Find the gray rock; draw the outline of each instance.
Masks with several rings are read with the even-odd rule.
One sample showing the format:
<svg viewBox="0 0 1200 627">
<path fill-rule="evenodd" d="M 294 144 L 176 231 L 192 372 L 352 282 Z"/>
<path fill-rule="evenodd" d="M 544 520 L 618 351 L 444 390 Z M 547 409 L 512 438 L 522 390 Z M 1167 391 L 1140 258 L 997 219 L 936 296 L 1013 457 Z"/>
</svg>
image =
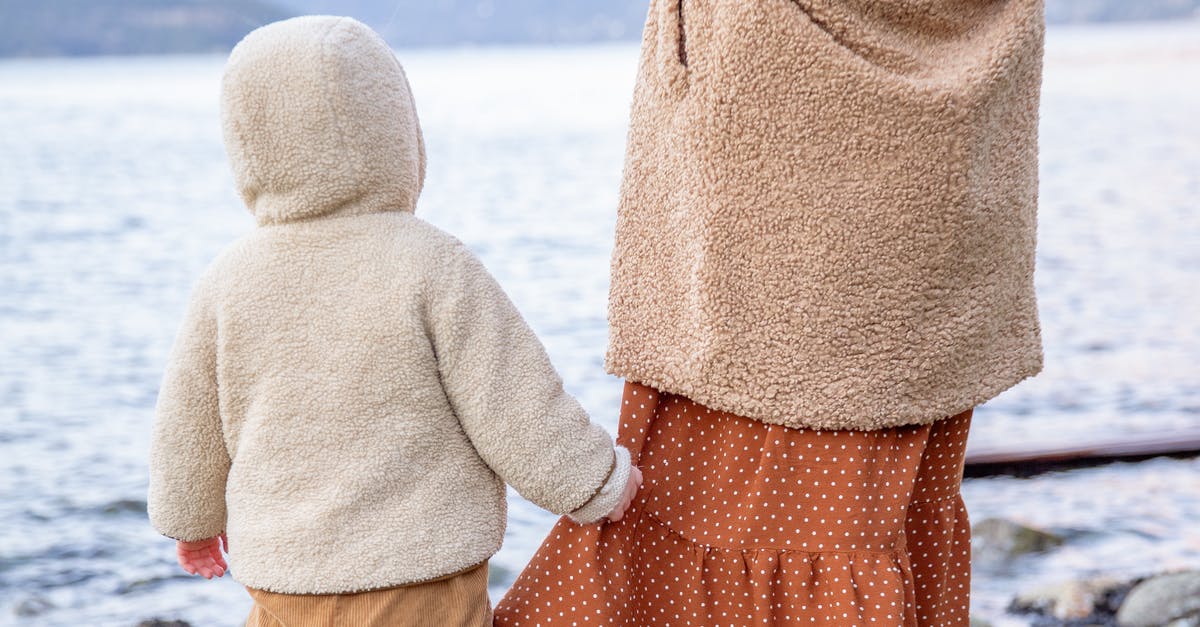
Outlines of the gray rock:
<svg viewBox="0 0 1200 627">
<path fill-rule="evenodd" d="M 108 503 L 100 508 L 100 512 L 106 515 L 116 515 L 120 514 L 131 513 L 143 516 L 147 514 L 147 504 L 145 500 L 131 499 L 123 499 Z"/>
<path fill-rule="evenodd" d="M 515 574 L 510 570 L 496 563 L 489 563 L 488 568 L 488 586 L 491 587 L 507 588 L 512 585 L 515 579 Z"/>
<path fill-rule="evenodd" d="M 33 595 L 21 601 L 14 609 L 16 615 L 22 617 L 33 617 L 41 614 L 56 607 L 50 600 L 39 595 Z"/>
<path fill-rule="evenodd" d="M 1120 627 L 1160 627 L 1168 624 L 1172 627 L 1190 627 L 1200 624 L 1200 571 L 1186 571 L 1158 575 L 1141 582 L 1130 591 L 1117 613 L 1117 622 Z"/>
<path fill-rule="evenodd" d="M 1022 555 L 1047 551 L 1063 544 L 1064 538 L 1049 532 L 1001 518 L 988 518 L 974 525 L 972 529 L 972 561 L 978 565 L 987 566 L 1002 565 Z"/>
<path fill-rule="evenodd" d="M 1039 614 L 1074 624 L 1083 624 L 1082 621 L 1093 620 L 1102 620 L 1103 616 L 1111 611 L 1106 606 L 1106 599 L 1126 584 L 1120 580 L 1109 577 L 1097 577 L 1085 580 L 1071 580 L 1028 591 L 1017 596 L 1009 606 L 1010 611 Z"/>
</svg>

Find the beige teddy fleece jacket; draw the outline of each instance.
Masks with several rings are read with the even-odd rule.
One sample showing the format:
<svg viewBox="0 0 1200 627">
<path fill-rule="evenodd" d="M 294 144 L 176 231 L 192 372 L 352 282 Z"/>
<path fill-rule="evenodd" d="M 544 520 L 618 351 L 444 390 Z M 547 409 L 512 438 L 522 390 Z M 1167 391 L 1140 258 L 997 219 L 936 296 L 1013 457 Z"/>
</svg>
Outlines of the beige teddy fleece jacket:
<svg viewBox="0 0 1200 627">
<path fill-rule="evenodd" d="M 608 372 L 765 422 L 824 429 L 872 429 L 934 421 L 979 405 L 1043 367 L 1034 283 L 1037 182 L 1037 130 L 1044 27 L 1042 0 L 652 0 L 634 98 L 613 258 Z"/>
<path fill-rule="evenodd" d="M 223 252 L 199 281 L 171 355 L 159 397 L 150 464 L 149 515 L 157 530 L 176 539 L 197 540 L 228 532 L 232 575 L 246 586 L 284 593 L 341 593 L 420 582 L 469 568 L 489 558 L 501 546 L 506 520 L 505 481 L 533 503 L 583 522 L 597 521 L 617 504 L 630 471 L 629 458 L 564 389 L 541 344 L 486 269 L 460 242 L 412 215 L 424 176 L 424 151 L 414 104 L 402 68 L 382 40 L 362 24 L 346 18 L 303 17 L 272 24 L 250 34 L 231 52 L 222 93 L 224 137 L 240 191 L 259 227 Z"/>
</svg>

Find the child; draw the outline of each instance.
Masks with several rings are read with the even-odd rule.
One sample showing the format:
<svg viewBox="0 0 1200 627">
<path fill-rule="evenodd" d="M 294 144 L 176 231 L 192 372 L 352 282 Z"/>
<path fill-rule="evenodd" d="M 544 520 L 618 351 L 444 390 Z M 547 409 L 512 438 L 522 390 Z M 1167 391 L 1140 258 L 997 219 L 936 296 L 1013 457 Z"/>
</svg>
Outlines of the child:
<svg viewBox="0 0 1200 627">
<path fill-rule="evenodd" d="M 220 577 L 227 568 L 220 549 L 227 533 L 231 570 L 257 601 L 249 624 L 490 624 L 486 562 L 500 547 L 506 524 L 505 482 L 533 502 L 582 523 L 621 518 L 641 480 L 629 458 L 566 392 L 538 340 L 486 269 L 459 241 L 413 216 L 426 168 L 423 142 L 406 76 L 385 42 L 363 24 L 347 18 L 303 17 L 268 25 L 248 35 L 232 52 L 223 79 L 222 114 L 225 141 L 240 192 L 259 227 L 224 251 L 199 280 L 172 353 L 160 393 L 150 462 L 149 515 L 159 532 L 178 540 L 179 561 L 188 572 Z"/>
</svg>

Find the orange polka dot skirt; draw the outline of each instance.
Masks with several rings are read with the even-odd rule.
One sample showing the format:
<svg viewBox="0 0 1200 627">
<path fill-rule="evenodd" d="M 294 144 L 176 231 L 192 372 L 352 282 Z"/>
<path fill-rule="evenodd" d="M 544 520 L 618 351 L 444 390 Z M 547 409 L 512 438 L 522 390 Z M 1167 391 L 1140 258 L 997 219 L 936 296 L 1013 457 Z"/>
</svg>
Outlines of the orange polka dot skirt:
<svg viewBox="0 0 1200 627">
<path fill-rule="evenodd" d="M 582 526 L 563 517 L 495 610 L 496 625 L 676 625 L 965 626 L 969 625 L 970 527 L 960 488 L 971 411 L 926 425 L 912 425 L 872 431 L 790 429 L 708 409 L 688 399 L 627 382 L 618 437 L 644 473 L 645 483 L 634 505 L 620 522 Z"/>
</svg>

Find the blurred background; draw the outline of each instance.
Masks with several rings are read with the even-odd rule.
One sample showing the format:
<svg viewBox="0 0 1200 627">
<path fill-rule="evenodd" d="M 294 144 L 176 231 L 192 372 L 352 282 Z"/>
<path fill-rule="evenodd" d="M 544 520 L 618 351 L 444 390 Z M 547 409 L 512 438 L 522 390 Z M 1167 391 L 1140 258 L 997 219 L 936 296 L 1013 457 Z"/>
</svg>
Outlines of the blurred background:
<svg viewBox="0 0 1200 627">
<path fill-rule="evenodd" d="M 428 143 L 429 176 L 417 214 L 463 239 L 486 262 L 545 342 L 570 391 L 614 434 L 620 382 L 602 373 L 608 269 L 627 120 L 647 0 L 350 0 L 42 0 L 0 0 L 0 625 L 137 625 L 153 618 L 222 627 L 242 624 L 250 599 L 229 577 L 213 582 L 188 577 L 174 565 L 172 542 L 156 535 L 145 518 L 146 458 L 159 377 L 193 280 L 222 247 L 254 226 L 234 192 L 220 137 L 217 102 L 224 53 L 251 28 L 301 13 L 351 14 L 387 36 L 410 75 Z M 1048 30 L 1041 133 L 1040 247 L 1037 277 L 1047 356 L 1045 373 L 978 409 L 969 450 L 1025 450 L 1095 441 L 1182 440 L 1200 433 L 1200 0 L 1047 0 Z M 1185 456 L 1036 473 L 967 478 L 962 489 L 977 530 L 971 606 L 981 625 L 1111 624 L 1097 618 L 1118 591 L 1145 577 L 1200 568 L 1200 460 Z M 555 519 L 512 494 L 506 545 L 492 562 L 491 591 L 499 599 Z"/>
</svg>

